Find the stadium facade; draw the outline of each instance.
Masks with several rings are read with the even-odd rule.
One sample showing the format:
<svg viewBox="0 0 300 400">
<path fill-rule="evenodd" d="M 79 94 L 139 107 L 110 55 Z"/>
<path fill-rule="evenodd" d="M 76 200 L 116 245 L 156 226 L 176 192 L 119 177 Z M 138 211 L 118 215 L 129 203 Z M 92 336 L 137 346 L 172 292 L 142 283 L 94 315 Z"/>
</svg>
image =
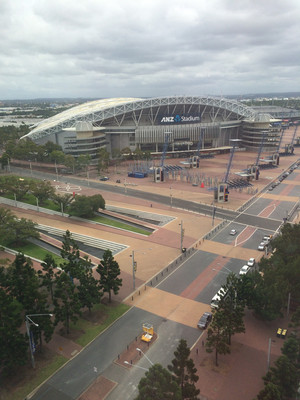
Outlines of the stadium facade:
<svg viewBox="0 0 300 400">
<path fill-rule="evenodd" d="M 259 148 L 263 145 L 263 152 L 275 152 L 280 139 L 280 124 L 275 124 L 270 114 L 262 113 L 237 101 L 224 98 L 192 96 L 173 96 L 144 99 L 140 98 L 122 98 L 104 99 L 85 103 L 67 110 L 41 122 L 21 139 L 29 138 L 39 144 L 51 141 L 62 146 L 63 151 L 76 157 L 82 154 L 89 154 L 92 158 L 96 158 L 99 148 L 105 148 L 111 155 L 124 149 L 147 151 L 158 154 L 163 151 L 167 139 L 168 141 L 167 153 L 174 157 L 186 153 L 190 153 L 197 150 L 201 152 L 229 148 L 232 139 L 240 139 L 241 147 L 257 152 Z M 200 150 L 199 148 L 199 137 L 202 137 Z"/>
</svg>

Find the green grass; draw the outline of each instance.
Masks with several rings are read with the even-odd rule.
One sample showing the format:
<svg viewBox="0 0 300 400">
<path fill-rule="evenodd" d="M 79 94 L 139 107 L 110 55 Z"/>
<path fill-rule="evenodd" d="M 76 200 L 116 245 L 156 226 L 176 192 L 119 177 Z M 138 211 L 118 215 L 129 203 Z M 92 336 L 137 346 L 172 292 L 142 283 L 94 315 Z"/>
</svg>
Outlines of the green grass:
<svg viewBox="0 0 300 400">
<path fill-rule="evenodd" d="M 94 306 L 93 311 L 97 311 L 101 310 L 105 317 L 104 321 L 100 324 L 95 325 L 95 324 L 82 318 L 78 320 L 76 324 L 70 324 L 70 328 L 73 330 L 81 330 L 86 332 L 79 337 L 75 342 L 84 347 L 89 343 L 102 332 L 110 325 L 116 320 L 124 314 L 131 307 L 125 304 L 121 303 L 116 306 L 100 304 Z"/>
<path fill-rule="evenodd" d="M 98 216 L 94 215 L 96 216 L 89 218 L 85 219 L 90 220 L 109 226 L 129 231 L 133 232 L 147 236 L 151 235 L 152 232 L 139 227 L 135 227 L 129 224 L 126 224 L 126 222 L 118 221 L 102 216 Z M 48 200 L 38 206 L 45 208 L 55 211 L 61 211 L 59 206 L 52 201 Z M 28 193 L 21 201 L 25 203 L 37 206 L 36 197 Z M 14 195 L 5 195 L 4 197 L 14 200 Z"/>
<path fill-rule="evenodd" d="M 99 312 L 103 312 L 104 316 L 104 321 L 100 324 L 97 325 L 82 318 L 80 318 L 76 324 L 71 324 L 70 327 L 73 330 L 83 330 L 86 332 L 75 341 L 83 347 L 89 343 L 129 309 L 130 306 L 120 303 L 115 306 L 113 305 L 109 305 L 99 304 L 95 306 L 92 311 Z M 68 361 L 66 358 L 60 355 L 55 355 L 49 364 L 40 369 L 36 368 L 34 378 L 26 381 L 24 385 L 12 393 L 3 393 L 6 400 L 24 400 L 24 398 L 41 384 L 44 382 L 54 373 Z M 0 399 L 2 394 L 0 388 Z"/>
<path fill-rule="evenodd" d="M 5 395 L 5 400 L 24 400 L 24 398 L 47 379 L 62 366 L 66 363 L 67 359 L 60 355 L 55 355 L 50 363 L 44 367 L 40 369 L 36 369 L 36 374 L 34 378 L 29 381 L 23 386 L 18 389 L 11 394 L 7 393 Z"/>
<path fill-rule="evenodd" d="M 29 242 L 23 246 L 19 246 L 15 248 L 11 247 L 15 250 L 23 253 L 27 255 L 35 258 L 40 260 L 44 260 L 45 256 L 50 253 L 53 257 L 55 261 L 58 265 L 62 263 L 63 263 L 64 259 L 59 256 L 53 253 L 52 253 L 48 250 L 42 248 L 35 244 Z"/>
<path fill-rule="evenodd" d="M 95 216 L 91 218 L 89 218 L 89 219 L 106 225 L 122 229 L 149 236 L 152 232 L 147 230 L 130 225 L 123 222 L 113 220 L 109 218 L 101 216 Z"/>
</svg>

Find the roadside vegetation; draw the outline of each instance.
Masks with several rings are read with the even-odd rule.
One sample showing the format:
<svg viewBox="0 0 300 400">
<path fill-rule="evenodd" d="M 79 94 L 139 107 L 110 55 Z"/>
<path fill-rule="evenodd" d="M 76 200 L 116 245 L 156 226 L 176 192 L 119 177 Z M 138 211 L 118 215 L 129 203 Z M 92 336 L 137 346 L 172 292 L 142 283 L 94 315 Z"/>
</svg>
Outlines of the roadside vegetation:
<svg viewBox="0 0 300 400">
<path fill-rule="evenodd" d="M 76 335 L 76 341 L 83 346 L 92 340 L 116 319 L 129 309 L 127 305 L 112 303 L 112 295 L 117 294 L 122 284 L 119 265 L 114 259 L 110 250 L 106 250 L 100 263 L 96 269 L 97 274 L 93 274 L 91 261 L 86 257 L 82 258 L 77 244 L 73 239 L 69 231 L 65 231 L 61 251 L 61 258 L 57 260 L 48 252 L 38 271 L 33 268 L 30 258 L 26 258 L 23 253 L 18 253 L 12 263 L 4 260 L 0 267 L 0 363 L 0 394 L 6 393 L 9 383 L 14 376 L 14 370 L 22 371 L 29 364 L 28 351 L 28 338 L 24 331 L 24 321 L 29 314 L 36 324 L 34 314 L 46 314 L 38 317 L 38 326 L 29 321 L 29 328 L 36 351 L 35 356 L 38 360 L 44 353 L 43 341 L 49 342 L 57 325 L 62 324 L 61 334 L 68 336 L 71 332 Z M 65 362 L 62 357 L 56 358 L 45 364 L 45 370 L 39 369 L 35 379 L 45 379 L 45 374 L 54 372 L 56 365 L 61 365 Z M 5 230 L 1 224 L 0 242 L 4 242 Z M 10 397 L 18 399 L 24 398 L 24 387 L 16 397 Z M 20 244 L 27 246 L 25 238 Z M 106 293 L 108 303 L 104 304 Z"/>
<path fill-rule="evenodd" d="M 59 212 L 63 212 L 73 216 L 88 219 L 105 225 L 110 226 L 144 235 L 150 235 L 151 232 L 141 227 L 134 226 L 125 222 L 112 219 L 97 214 L 98 210 L 105 210 L 105 200 L 100 194 L 89 196 L 68 194 L 62 194 L 56 193 L 53 187 L 49 181 L 44 181 L 28 178 L 20 178 L 14 175 L 5 175 L 0 177 L 0 196 L 13 200 L 22 202 Z"/>
</svg>

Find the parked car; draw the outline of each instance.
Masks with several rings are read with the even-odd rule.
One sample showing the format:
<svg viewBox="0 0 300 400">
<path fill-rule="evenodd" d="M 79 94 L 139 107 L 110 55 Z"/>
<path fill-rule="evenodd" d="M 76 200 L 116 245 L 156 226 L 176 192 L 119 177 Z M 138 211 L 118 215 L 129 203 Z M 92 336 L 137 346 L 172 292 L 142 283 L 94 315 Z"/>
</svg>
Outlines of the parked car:
<svg viewBox="0 0 300 400">
<path fill-rule="evenodd" d="M 106 176 L 102 177 L 101 176 L 100 181 L 106 181 L 110 179 Z"/>
<path fill-rule="evenodd" d="M 237 233 L 238 232 L 234 229 L 233 228 L 230 232 L 230 235 L 236 235 Z"/>
<path fill-rule="evenodd" d="M 262 240 L 267 246 L 270 242 L 271 238 L 271 236 L 270 235 L 265 235 Z"/>
<path fill-rule="evenodd" d="M 258 250 L 263 251 L 265 250 L 266 244 L 265 242 L 261 242 L 258 246 Z"/>
<path fill-rule="evenodd" d="M 251 267 L 249 265 L 245 265 L 240 269 L 239 274 L 240 276 L 243 275 L 247 274 L 249 271 Z"/>
<path fill-rule="evenodd" d="M 255 258 L 250 258 L 247 263 L 248 266 L 253 267 L 255 264 Z"/>
<path fill-rule="evenodd" d="M 201 317 L 197 325 L 199 329 L 206 329 L 208 325 L 212 318 L 212 313 L 208 312 L 205 312 Z"/>
</svg>

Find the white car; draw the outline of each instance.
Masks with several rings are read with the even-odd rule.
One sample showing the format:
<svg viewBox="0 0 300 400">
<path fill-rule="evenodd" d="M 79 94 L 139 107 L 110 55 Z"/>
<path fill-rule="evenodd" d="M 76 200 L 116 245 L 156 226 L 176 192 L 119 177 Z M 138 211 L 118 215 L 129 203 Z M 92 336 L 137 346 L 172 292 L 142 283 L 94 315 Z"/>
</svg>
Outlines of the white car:
<svg viewBox="0 0 300 400">
<path fill-rule="evenodd" d="M 238 232 L 234 229 L 233 228 L 230 232 L 230 235 L 236 235 L 237 233 Z"/>
<path fill-rule="evenodd" d="M 248 273 L 251 267 L 248 265 L 244 265 L 240 270 L 239 275 L 244 275 Z"/>
<path fill-rule="evenodd" d="M 261 242 L 258 246 L 258 250 L 263 251 L 265 250 L 266 243 L 265 242 Z"/>
<path fill-rule="evenodd" d="M 247 263 L 247 264 L 249 267 L 253 267 L 255 264 L 255 258 L 250 258 Z"/>
</svg>

